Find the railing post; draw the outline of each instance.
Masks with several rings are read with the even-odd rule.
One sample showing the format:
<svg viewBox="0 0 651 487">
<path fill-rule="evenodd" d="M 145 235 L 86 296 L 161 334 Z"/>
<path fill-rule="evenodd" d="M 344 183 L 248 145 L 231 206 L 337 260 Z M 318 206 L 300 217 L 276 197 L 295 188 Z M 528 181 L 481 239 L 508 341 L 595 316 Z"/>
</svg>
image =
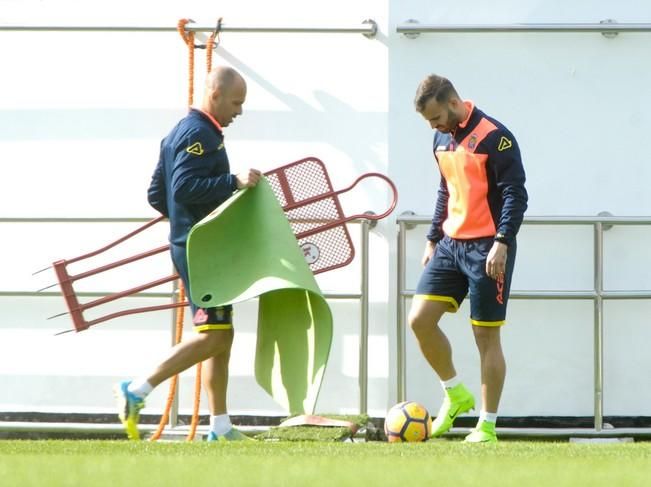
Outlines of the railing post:
<svg viewBox="0 0 651 487">
<path fill-rule="evenodd" d="M 594 224 L 594 288 L 595 292 L 594 305 L 594 427 L 597 432 L 601 431 L 603 426 L 603 225 L 601 221 Z"/>
<path fill-rule="evenodd" d="M 396 374 L 397 402 L 401 402 L 405 400 L 406 394 L 406 365 L 405 350 L 406 346 L 405 341 L 405 256 L 406 238 L 406 230 L 404 222 L 399 221 L 397 245 L 397 315 L 396 338 Z"/>
<path fill-rule="evenodd" d="M 361 283 L 360 312 L 359 365 L 358 379 L 359 383 L 359 410 L 360 414 L 366 414 L 368 409 L 368 355 L 369 317 L 369 259 L 368 255 L 370 223 L 369 220 L 363 219 L 360 224 L 361 242 Z"/>
</svg>

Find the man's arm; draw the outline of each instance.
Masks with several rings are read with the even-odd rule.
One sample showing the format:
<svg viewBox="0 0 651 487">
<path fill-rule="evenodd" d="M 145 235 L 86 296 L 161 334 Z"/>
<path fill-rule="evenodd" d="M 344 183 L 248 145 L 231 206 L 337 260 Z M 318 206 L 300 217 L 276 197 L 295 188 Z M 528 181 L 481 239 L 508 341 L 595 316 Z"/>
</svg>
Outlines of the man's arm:
<svg viewBox="0 0 651 487">
<path fill-rule="evenodd" d="M 165 181 L 162 157 L 160 157 L 152 177 L 148 191 L 148 201 L 151 206 L 166 217 L 168 217 L 167 198 L 167 194 L 165 188 Z"/>
<path fill-rule="evenodd" d="M 449 194 L 446 181 L 442 174 L 441 174 L 436 204 L 431 226 L 426 238 L 435 245 L 440 240 L 444 237 L 442 226 L 447 217 L 447 211 Z M 438 162 L 436 155 L 437 151 L 441 150 L 446 151 L 452 139 L 451 134 L 444 134 L 435 130 L 433 140 L 433 150 L 434 160 Z"/>
<path fill-rule="evenodd" d="M 427 239 L 435 244 L 442 239 L 444 235 L 442 228 L 443 223 L 447 217 L 447 211 L 449 195 L 446 182 L 443 176 L 441 176 L 435 209 L 430 229 L 427 235 Z"/>
<path fill-rule="evenodd" d="M 517 141 L 507 129 L 501 129 L 494 132 L 487 140 L 489 161 L 494 172 L 496 184 L 502 198 L 502 207 L 496 231 L 495 241 L 487 256 L 485 273 L 492 278 L 498 280 L 502 278 L 505 272 L 508 253 L 508 246 L 513 243 L 521 225 L 527 206 L 528 197 L 525 185 L 526 178 Z"/>
<path fill-rule="evenodd" d="M 497 227 L 496 240 L 508 245 L 515 239 L 523 220 L 524 214 L 527 208 L 528 196 L 525 186 L 526 177 L 518 144 L 512 134 L 508 130 L 502 129 L 494 132 L 488 141 L 489 160 L 495 175 L 496 184 L 502 197 L 502 208 Z"/>
</svg>

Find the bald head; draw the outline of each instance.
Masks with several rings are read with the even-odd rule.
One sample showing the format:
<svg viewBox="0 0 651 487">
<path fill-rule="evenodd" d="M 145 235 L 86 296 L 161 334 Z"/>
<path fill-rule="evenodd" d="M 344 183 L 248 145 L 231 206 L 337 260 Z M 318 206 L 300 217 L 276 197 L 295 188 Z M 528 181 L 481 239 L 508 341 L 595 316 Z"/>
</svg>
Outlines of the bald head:
<svg viewBox="0 0 651 487">
<path fill-rule="evenodd" d="M 202 109 L 212 114 L 223 127 L 228 126 L 233 120 L 236 117 L 242 113 L 242 109 L 246 96 L 246 83 L 244 79 L 235 69 L 225 66 L 218 66 L 211 70 L 206 79 L 205 93 L 202 105 Z"/>
<path fill-rule="evenodd" d="M 211 70 L 206 79 L 206 91 L 213 92 L 217 90 L 222 91 L 227 91 L 237 84 L 245 82 L 242 76 L 233 68 L 226 66 L 218 66 Z"/>
</svg>

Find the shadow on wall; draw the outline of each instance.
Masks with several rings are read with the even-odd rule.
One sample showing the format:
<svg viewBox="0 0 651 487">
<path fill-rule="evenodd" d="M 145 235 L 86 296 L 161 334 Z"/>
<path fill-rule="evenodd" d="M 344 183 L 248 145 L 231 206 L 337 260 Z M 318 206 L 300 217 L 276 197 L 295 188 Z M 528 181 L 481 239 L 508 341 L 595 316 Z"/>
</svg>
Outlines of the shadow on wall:
<svg viewBox="0 0 651 487">
<path fill-rule="evenodd" d="M 313 142 L 330 145 L 349 156 L 361 170 L 377 170 L 378 153 L 387 139 L 387 114 L 383 112 L 359 112 L 341 100 L 324 91 L 315 91 L 314 95 L 323 108 L 317 109 L 296 96 L 282 91 L 249 66 L 220 47 L 219 56 L 241 72 L 246 79 L 255 82 L 289 107 L 289 111 L 265 111 L 245 110 L 245 116 L 238 120 L 238 134 L 246 134 L 247 140 L 285 142 Z M 139 138 L 162 138 L 183 114 L 183 109 L 116 109 L 94 108 L 92 109 L 18 110 L 0 111 L 0 121 L 5 120 L 5 129 L 0 132 L 0 141 L 51 140 L 119 140 Z"/>
<path fill-rule="evenodd" d="M 377 170 L 377 151 L 387 140 L 387 114 L 383 112 L 361 112 L 326 92 L 315 90 L 314 95 L 324 109 L 316 109 L 296 96 L 281 90 L 269 82 L 251 67 L 224 49 L 218 48 L 219 56 L 236 69 L 247 79 L 256 83 L 291 109 L 287 112 L 283 111 L 249 112 L 252 116 L 242 118 L 241 130 L 255 140 L 292 141 L 312 141 L 332 145 L 338 150 L 349 155 L 358 167 L 363 170 Z"/>
</svg>

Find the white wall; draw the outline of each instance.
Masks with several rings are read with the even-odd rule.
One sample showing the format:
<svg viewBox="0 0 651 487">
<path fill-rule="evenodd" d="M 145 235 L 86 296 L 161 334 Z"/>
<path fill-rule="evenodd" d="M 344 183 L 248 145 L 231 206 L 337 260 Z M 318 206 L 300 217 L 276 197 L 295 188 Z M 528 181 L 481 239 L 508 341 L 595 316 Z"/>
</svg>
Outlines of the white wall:
<svg viewBox="0 0 651 487">
<path fill-rule="evenodd" d="M 159 141 L 187 109 L 187 49 L 177 32 L 151 33 L 99 32 L 0 32 L 0 62 L 12 68 L 0 79 L 0 142 L 3 154 L 0 199 L 1 217 L 155 217 L 146 200 L 146 189 L 158 155 Z M 312 154 L 326 162 L 335 188 L 347 187 L 358 175 L 371 170 L 387 173 L 387 60 L 385 44 L 358 34 L 246 34 L 225 33 L 213 60 L 237 67 L 248 81 L 248 97 L 243 116 L 225 132 L 233 172 L 252 166 L 267 170 Z M 45 317 L 65 310 L 62 298 L 19 298 L 1 297 L 0 380 L 7 384 L 0 393 L 1 410 L 112 410 L 111 384 L 122 378 L 145 372 L 169 348 L 170 313 L 160 312 L 119 319 L 82 333 L 52 337 L 53 332 L 72 327 L 66 317 L 46 322 Z M 331 2 L 322 5 L 294 2 L 225 2 L 217 8 L 204 2 L 5 2 L 0 2 L 3 24 L 62 25 L 175 25 L 180 18 L 190 17 L 205 26 L 222 16 L 225 24 L 245 26 L 358 26 L 370 16 L 386 28 L 386 2 Z M 55 281 L 51 271 L 32 278 L 31 272 L 54 261 L 90 251 L 135 228 L 138 224 L 53 224 L 3 223 L 0 253 L 8 257 L 0 281 L 0 291 L 31 291 Z M 354 301 L 332 301 L 336 330 L 331 359 L 319 407 L 323 411 L 344 411 L 357 409 L 357 351 L 360 305 Z M 284 414 L 255 383 L 252 368 L 255 339 L 256 309 L 254 303 L 238 306 L 230 394 L 231 412 L 262 414 Z M 385 308 L 388 300 L 387 240 L 379 233 L 373 237 L 373 260 L 385 262 L 373 270 L 373 317 L 371 345 L 376 351 L 370 379 L 374 386 L 371 398 L 375 411 L 385 411 L 388 370 Z M 168 258 L 162 255 L 149 264 L 123 272 L 116 271 L 75 285 L 77 291 L 103 291 L 121 289 L 172 273 Z M 388 193 L 364 182 L 344 200 L 348 214 L 386 210 Z M 359 292 L 359 263 L 319 278 L 324 292 L 351 293 Z M 98 263 L 166 243 L 166 229 L 162 226 Z M 194 371 L 189 371 L 182 380 L 181 411 L 191 408 Z M 204 52 L 197 50 L 195 100 L 199 101 L 205 68 Z M 163 386 L 151 398 L 147 412 L 159 412 L 167 393 Z M 129 307 L 163 303 L 164 299 L 126 300 Z M 107 312 L 123 308 L 118 302 L 105 308 Z M 358 227 L 353 225 L 350 232 L 357 241 Z M 87 320 L 100 313 L 88 311 Z"/>
<path fill-rule="evenodd" d="M 431 154 L 430 128 L 413 112 L 411 102 L 417 84 L 427 73 L 434 72 L 450 77 L 461 94 L 507 125 L 519 141 L 528 178 L 527 186 L 530 197 L 528 215 L 595 215 L 604 210 L 616 215 L 648 215 L 651 211 L 650 166 L 640 144 L 649 135 L 650 74 L 647 60 L 651 45 L 651 34 L 621 34 L 611 39 L 596 33 L 436 33 L 409 39 L 400 35 L 389 36 L 389 78 L 390 88 L 389 149 L 390 175 L 399 181 L 402 189 L 398 212 L 410 210 L 427 216 L 433 211 L 433 188 L 438 176 Z M 503 337 L 509 372 L 501 409 L 502 415 L 591 415 L 593 411 L 593 305 L 588 301 L 512 301 Z M 390 3 L 390 32 L 409 18 L 424 24 L 592 23 L 609 18 L 622 22 L 649 22 L 651 6 L 648 2 L 470 1 L 456 3 L 415 1 Z M 649 301 L 608 302 L 605 307 L 604 412 L 610 415 L 643 415 L 651 394 L 647 373 L 651 363 L 647 355 L 635 351 L 634 343 L 647 343 L 651 335 L 648 325 Z M 590 290 L 593 285 L 592 229 L 588 227 L 531 227 L 521 230 L 513 289 L 523 290 Z M 644 242 L 649 238 L 649 228 L 617 227 L 605 233 L 605 289 L 651 289 L 651 254 Z M 468 324 L 467 302 L 455 316 L 444 319 L 443 328 L 450 333 L 459 372 L 475 391 L 479 391 L 478 361 Z M 407 394 L 435 408 L 441 395 L 408 331 Z M 413 233 L 407 287 L 415 288 L 422 244 Z M 635 380 L 641 387 L 630 387 Z"/>
<path fill-rule="evenodd" d="M 467 1 L 462 5 L 424 0 L 300 2 L 225 2 L 215 7 L 204 2 L 100 2 L 0 0 L 1 24 L 175 25 L 184 16 L 209 25 L 219 16 L 232 25 L 268 25 L 351 26 L 371 17 L 379 24 L 378 36 L 370 40 L 359 34 L 224 34 L 214 59 L 240 69 L 250 85 L 244 115 L 227 129 L 227 146 L 234 171 L 252 165 L 264 170 L 313 154 L 326 162 L 335 187 L 344 187 L 364 171 L 387 173 L 397 183 L 400 195 L 397 211 L 374 229 L 371 241 L 371 292 L 369 413 L 380 416 L 395 399 L 395 217 L 405 211 L 431 215 L 438 176 L 431 154 L 431 131 L 411 106 L 417 83 L 431 71 L 450 77 L 462 95 L 510 127 L 520 144 L 528 177 L 531 215 L 593 215 L 605 210 L 617 215 L 649 215 L 651 200 L 645 185 L 651 178 L 643 143 L 650 124 L 646 108 L 651 100 L 648 64 L 650 33 L 621 34 L 612 40 L 598 34 L 424 34 L 413 40 L 396 33 L 396 26 L 409 18 L 424 23 L 487 23 L 596 22 L 610 17 L 621 22 L 651 22 L 651 7 L 647 2 Z M 0 217 L 154 217 L 144 197 L 157 156 L 159 141 L 186 110 L 187 49 L 175 32 L 154 33 L 0 32 L 0 61 L 6 68 L 0 80 Z M 120 319 L 79 334 L 52 337 L 52 333 L 71 326 L 65 318 L 46 322 L 45 317 L 64 310 L 61 298 L 0 297 L 0 383 L 0 410 L 111 411 L 111 383 L 142 372 L 168 349 L 171 317 L 165 311 Z M 505 415 L 592 415 L 592 305 L 586 301 L 512 301 L 504 339 L 510 369 L 501 412 Z M 49 272 L 34 278 L 29 274 L 53 261 L 87 252 L 134 228 L 136 224 L 52 224 L 0 223 L 0 255 L 4 255 L 0 291 L 31 291 L 55 280 Z M 647 375 L 635 373 L 651 365 L 639 345 L 651 338 L 648 326 L 648 301 L 606 303 L 605 414 L 644 415 L 651 388 L 639 387 L 631 398 L 632 383 L 648 385 Z M 591 230 L 587 227 L 524 227 L 520 241 L 514 289 L 589 289 L 592 285 Z M 348 412 L 357 410 L 357 338 L 359 306 L 354 302 L 332 301 L 336 333 L 330 362 L 318 407 L 321 412 Z M 620 227 L 606 232 L 606 289 L 651 289 L 650 254 L 642 243 L 649 239 L 649 229 Z M 251 368 L 255 328 L 255 303 L 239 306 L 229 403 L 233 413 L 283 414 L 255 385 Z M 465 306 L 442 324 L 453 342 L 457 367 L 474 391 L 479 391 L 478 365 Z M 408 333 L 408 396 L 436 410 L 442 394 Z M 111 291 L 165 275 L 171 270 L 165 255 L 146 266 L 79 285 L 84 290 Z M 386 208 L 388 193 L 365 185 L 344 202 L 349 213 Z M 358 261 L 349 268 L 318 276 L 324 292 L 357 292 Z M 416 285 L 424 226 L 409 235 L 408 287 Z M 164 225 L 122 252 L 164 244 Z M 193 371 L 182 379 L 181 410 L 191 408 Z M 152 395 L 147 412 L 160 412 L 167 391 L 163 386 Z M 197 98 L 202 90 L 203 51 L 197 51 Z M 129 305 L 158 304 L 162 299 L 131 299 Z M 566 401 L 548 401 L 561 392 Z"/>
</svg>

